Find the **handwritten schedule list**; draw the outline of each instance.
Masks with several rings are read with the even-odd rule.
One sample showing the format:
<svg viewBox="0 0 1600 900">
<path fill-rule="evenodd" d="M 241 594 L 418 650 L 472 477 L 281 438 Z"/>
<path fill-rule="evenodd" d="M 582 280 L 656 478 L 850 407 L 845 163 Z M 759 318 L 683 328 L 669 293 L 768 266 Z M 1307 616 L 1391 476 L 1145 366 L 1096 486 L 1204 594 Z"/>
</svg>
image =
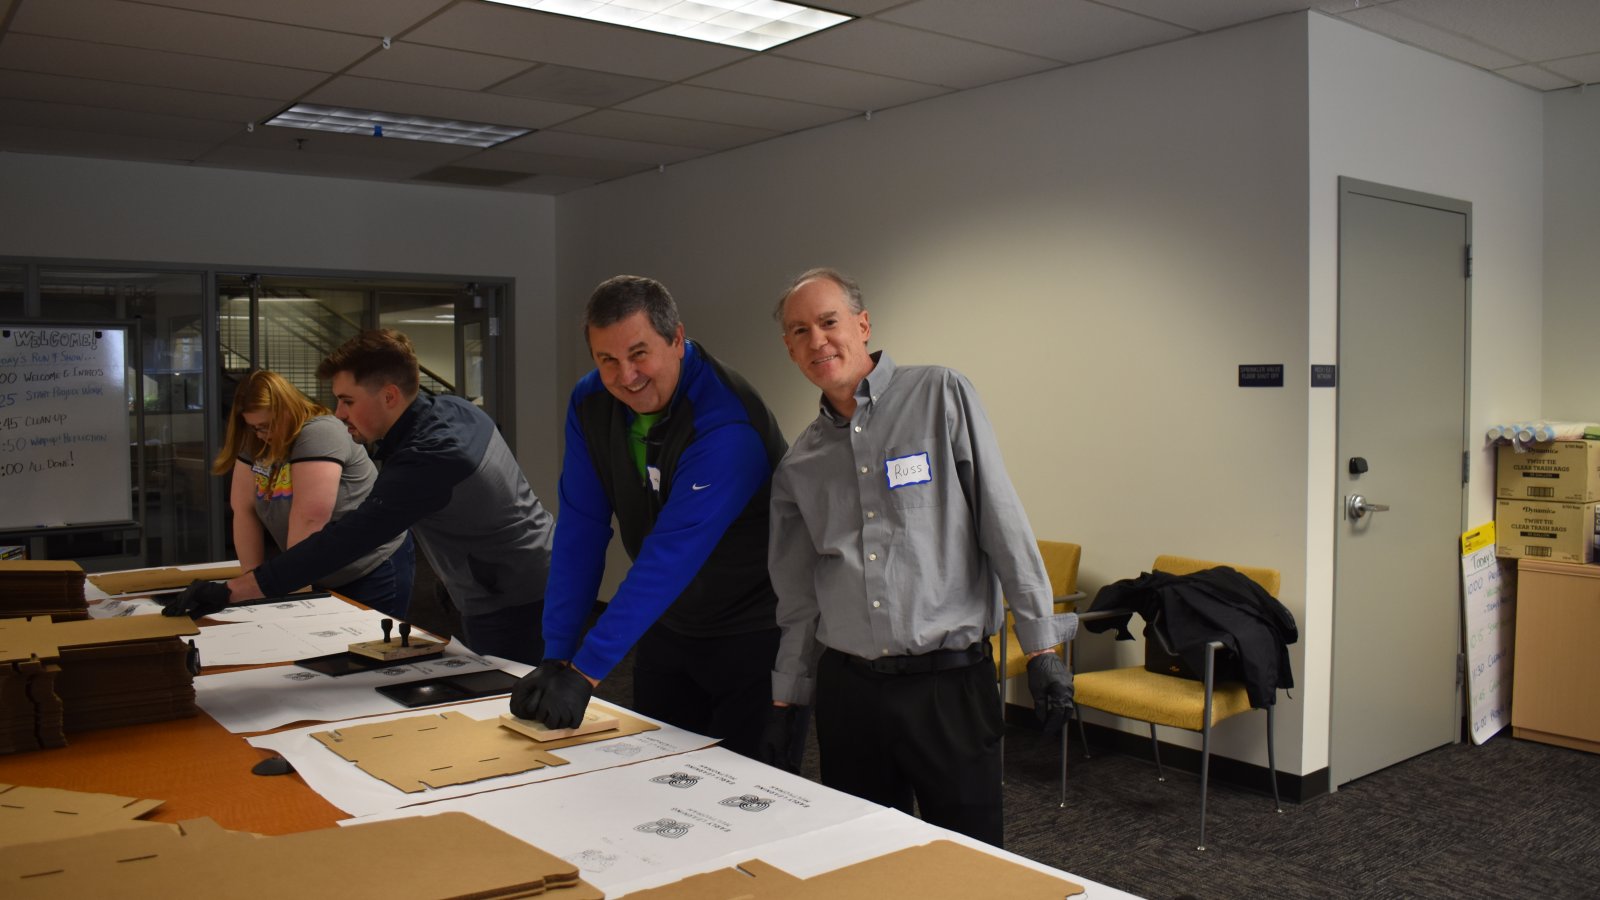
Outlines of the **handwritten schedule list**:
<svg viewBox="0 0 1600 900">
<path fill-rule="evenodd" d="M 0 327 L 0 493 L 7 499 L 0 507 L 0 528 L 15 530 L 130 520 L 131 516 L 129 414 L 126 387 L 126 332 L 120 329 L 87 327 Z"/>
</svg>

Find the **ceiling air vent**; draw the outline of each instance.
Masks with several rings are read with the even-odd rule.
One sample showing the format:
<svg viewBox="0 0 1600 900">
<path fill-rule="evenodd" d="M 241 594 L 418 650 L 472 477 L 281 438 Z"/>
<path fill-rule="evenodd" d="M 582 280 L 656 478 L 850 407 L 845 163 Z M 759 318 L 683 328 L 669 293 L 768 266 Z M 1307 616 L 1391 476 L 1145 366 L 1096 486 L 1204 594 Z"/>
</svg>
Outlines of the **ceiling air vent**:
<svg viewBox="0 0 1600 900">
<path fill-rule="evenodd" d="M 443 166 L 415 176 L 410 180 L 417 181 L 484 187 L 496 187 L 505 186 L 532 177 L 531 173 L 459 166 Z"/>
</svg>

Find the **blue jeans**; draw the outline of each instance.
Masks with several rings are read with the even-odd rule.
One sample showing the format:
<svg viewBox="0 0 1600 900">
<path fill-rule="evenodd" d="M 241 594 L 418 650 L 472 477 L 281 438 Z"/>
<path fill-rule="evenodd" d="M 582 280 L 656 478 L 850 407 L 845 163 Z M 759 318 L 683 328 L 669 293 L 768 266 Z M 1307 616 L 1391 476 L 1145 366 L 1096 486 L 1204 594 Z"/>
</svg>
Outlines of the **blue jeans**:
<svg viewBox="0 0 1600 900">
<path fill-rule="evenodd" d="M 386 615 L 403 620 L 409 610 L 415 577 L 415 542 L 408 531 L 401 545 L 392 555 L 366 574 L 333 589 L 342 595 L 366 605 Z"/>
</svg>

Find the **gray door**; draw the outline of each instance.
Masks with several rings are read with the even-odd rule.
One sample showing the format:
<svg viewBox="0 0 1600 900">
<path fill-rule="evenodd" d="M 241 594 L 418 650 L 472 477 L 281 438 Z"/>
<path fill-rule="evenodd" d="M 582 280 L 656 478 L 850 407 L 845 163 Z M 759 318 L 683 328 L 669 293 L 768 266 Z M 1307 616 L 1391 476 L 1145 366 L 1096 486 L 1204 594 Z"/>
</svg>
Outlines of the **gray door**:
<svg viewBox="0 0 1600 900">
<path fill-rule="evenodd" d="M 1459 739 L 1459 534 L 1463 530 L 1466 360 L 1470 205 L 1341 178 L 1339 287 L 1338 472 L 1330 775 L 1333 787 Z M 1358 496 L 1367 507 L 1352 510 Z"/>
</svg>

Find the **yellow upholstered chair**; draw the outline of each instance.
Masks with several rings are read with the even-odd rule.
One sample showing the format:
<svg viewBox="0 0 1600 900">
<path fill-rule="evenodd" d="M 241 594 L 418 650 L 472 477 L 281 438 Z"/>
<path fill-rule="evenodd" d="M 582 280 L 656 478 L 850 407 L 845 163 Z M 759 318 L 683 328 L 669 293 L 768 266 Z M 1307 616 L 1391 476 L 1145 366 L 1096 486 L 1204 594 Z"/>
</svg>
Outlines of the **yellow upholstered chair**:
<svg viewBox="0 0 1600 900">
<path fill-rule="evenodd" d="M 1049 579 L 1054 600 L 1054 611 L 1058 613 L 1075 612 L 1079 601 L 1086 596 L 1076 587 L 1081 551 L 1080 544 L 1040 540 L 1038 544 Z M 1017 639 L 1014 617 L 1007 605 L 1004 628 L 998 634 L 990 637 L 993 656 L 997 663 L 997 673 L 1001 685 L 1000 699 L 1002 718 L 1005 711 L 1005 686 L 1010 678 L 1026 675 L 1028 657 Z M 1004 767 L 1004 739 L 1002 731 L 1001 748 L 1002 779 Z"/>
<path fill-rule="evenodd" d="M 1156 732 L 1156 724 L 1199 732 L 1202 736 L 1199 850 L 1205 846 L 1205 820 L 1211 729 L 1216 723 L 1251 709 L 1245 686 L 1237 682 L 1214 682 L 1215 654 L 1224 646 L 1219 640 L 1208 643 L 1203 682 L 1147 670 L 1143 665 L 1075 674 L 1075 704 L 1149 724 L 1159 780 L 1164 781 Z M 1180 576 L 1228 564 L 1166 555 L 1157 558 L 1152 570 Z M 1280 573 L 1275 569 L 1241 566 L 1231 566 L 1276 597 L 1280 588 Z M 1281 813 L 1275 766 L 1274 727 L 1274 706 L 1267 706 L 1267 746 L 1275 809 Z M 1082 622 L 1128 614 L 1108 609 L 1079 615 Z M 1166 640 L 1159 627 L 1147 629 L 1147 640 Z M 1079 717 L 1080 740 L 1084 737 Z"/>
</svg>

